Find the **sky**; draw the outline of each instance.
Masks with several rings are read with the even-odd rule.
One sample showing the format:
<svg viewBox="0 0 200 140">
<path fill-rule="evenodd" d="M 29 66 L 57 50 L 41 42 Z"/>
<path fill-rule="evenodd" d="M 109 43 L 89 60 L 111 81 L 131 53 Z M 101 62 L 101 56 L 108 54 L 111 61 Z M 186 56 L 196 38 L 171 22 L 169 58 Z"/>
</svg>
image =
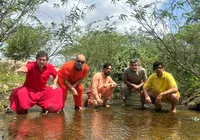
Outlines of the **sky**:
<svg viewBox="0 0 200 140">
<path fill-rule="evenodd" d="M 133 26 L 139 27 L 138 23 L 132 20 L 127 19 L 126 21 L 119 20 L 118 16 L 121 14 L 129 14 L 131 11 L 127 4 L 124 2 L 127 0 L 123 0 L 119 1 L 115 4 L 111 3 L 111 0 L 68 0 L 68 3 L 66 7 L 62 7 L 58 9 L 53 8 L 53 3 L 59 3 L 59 0 L 49 0 L 49 2 L 47 3 L 43 3 L 39 8 L 35 14 L 43 23 L 49 23 L 53 21 L 57 23 L 61 22 L 65 15 L 68 15 L 70 10 L 73 6 L 74 5 L 78 5 L 80 9 L 85 6 L 88 5 L 95 4 L 95 9 L 87 13 L 87 16 L 83 19 L 79 21 L 79 25 L 83 26 L 87 25 L 87 24 L 95 21 L 102 20 L 107 16 L 114 16 L 114 18 L 112 18 L 112 21 L 116 21 L 118 30 L 119 32 L 123 32 L 125 27 L 126 28 L 135 27 Z M 155 1 L 156 0 L 140 0 L 139 4 L 143 5 L 148 4 Z"/>
<path fill-rule="evenodd" d="M 115 21 L 116 23 L 117 31 L 122 33 L 126 31 L 131 27 L 140 27 L 140 25 L 136 22 L 131 19 L 131 20 L 128 19 L 124 21 L 118 19 L 120 14 L 124 14 L 129 15 L 132 11 L 126 3 L 125 4 L 126 0 L 121 0 L 116 2 L 116 4 L 111 3 L 111 0 L 68 0 L 68 2 L 67 6 L 58 8 L 59 9 L 54 8 L 53 5 L 55 3 L 59 3 L 60 0 L 49 0 L 48 3 L 43 3 L 36 12 L 35 14 L 39 19 L 41 21 L 47 25 L 51 23 L 51 22 L 60 23 L 64 19 L 65 15 L 69 15 L 70 10 L 74 5 L 78 5 L 81 10 L 84 6 L 95 4 L 95 9 L 87 13 L 86 17 L 85 18 L 80 20 L 78 23 L 81 26 L 85 26 L 90 23 L 96 21 L 100 20 L 104 20 L 106 16 L 107 17 L 114 16 L 114 18 L 112 18 L 110 22 L 111 22 Z M 156 0 L 140 0 L 140 5 L 145 5 L 155 1 Z M 54 63 L 64 63 L 59 60 L 59 61 L 53 62 Z M 105 22 L 101 22 L 101 24 L 105 24 Z M 58 60 L 59 59 L 52 59 L 54 60 Z M 164 0 L 159 0 L 162 1 Z"/>
</svg>

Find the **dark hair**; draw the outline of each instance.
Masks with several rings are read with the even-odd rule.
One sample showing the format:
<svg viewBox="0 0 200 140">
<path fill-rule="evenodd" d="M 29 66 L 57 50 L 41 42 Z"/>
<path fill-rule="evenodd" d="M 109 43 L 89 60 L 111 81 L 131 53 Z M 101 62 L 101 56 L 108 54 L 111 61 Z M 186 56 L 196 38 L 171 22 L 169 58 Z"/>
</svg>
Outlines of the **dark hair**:
<svg viewBox="0 0 200 140">
<path fill-rule="evenodd" d="M 161 62 L 157 61 L 153 63 L 153 70 L 157 69 L 155 68 L 159 66 L 165 67 L 163 66 L 165 65 Z"/>
<path fill-rule="evenodd" d="M 110 67 L 108 66 L 113 66 L 109 63 L 104 63 L 103 68 L 104 69 Z"/>
<path fill-rule="evenodd" d="M 130 62 L 130 64 L 135 63 L 137 63 L 139 66 L 139 61 L 135 59 L 131 59 Z"/>
<path fill-rule="evenodd" d="M 48 59 L 48 55 L 45 51 L 41 51 L 37 53 L 36 58 L 37 59 L 40 57 L 46 57 L 46 58 L 48 62 L 49 57 Z"/>
</svg>

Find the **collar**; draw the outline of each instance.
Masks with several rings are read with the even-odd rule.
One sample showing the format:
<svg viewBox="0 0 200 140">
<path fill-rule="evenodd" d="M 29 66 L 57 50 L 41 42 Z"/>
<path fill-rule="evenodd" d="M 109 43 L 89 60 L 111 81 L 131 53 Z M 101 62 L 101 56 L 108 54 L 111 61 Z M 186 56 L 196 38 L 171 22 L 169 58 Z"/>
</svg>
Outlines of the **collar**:
<svg viewBox="0 0 200 140">
<path fill-rule="evenodd" d="M 38 70 L 39 68 L 37 62 L 35 62 L 34 64 L 34 68 L 35 66 Z M 46 66 L 45 64 L 43 71 L 47 69 L 48 68 L 48 64 L 46 62 Z"/>
<path fill-rule="evenodd" d="M 167 72 L 163 71 L 163 74 L 161 78 L 158 77 L 156 73 L 155 72 L 156 78 L 160 79 L 166 77 L 166 73 Z"/>
</svg>

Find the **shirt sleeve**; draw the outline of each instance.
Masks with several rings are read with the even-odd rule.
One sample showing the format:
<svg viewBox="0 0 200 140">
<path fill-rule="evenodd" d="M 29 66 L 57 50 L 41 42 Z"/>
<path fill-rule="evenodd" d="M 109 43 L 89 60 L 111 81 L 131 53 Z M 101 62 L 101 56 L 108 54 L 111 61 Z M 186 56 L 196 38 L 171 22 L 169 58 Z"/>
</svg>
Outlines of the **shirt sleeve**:
<svg viewBox="0 0 200 140">
<path fill-rule="evenodd" d="M 89 69 L 88 65 L 85 65 L 84 71 L 82 76 L 83 76 L 84 79 L 87 75 Z"/>
<path fill-rule="evenodd" d="M 65 80 L 69 80 L 70 70 L 71 72 L 70 67 L 72 66 L 68 66 L 68 63 L 65 63 L 62 69 L 63 71 L 63 77 Z"/>
<path fill-rule="evenodd" d="M 143 69 L 143 82 L 147 80 L 148 76 L 147 78 L 147 74 L 146 69 Z"/>
<path fill-rule="evenodd" d="M 28 62 L 26 65 L 26 66 L 29 72 L 34 66 L 34 63 L 32 62 Z"/>
<path fill-rule="evenodd" d="M 147 80 L 144 85 L 145 90 L 146 89 L 148 89 L 152 88 L 152 74 Z"/>
<path fill-rule="evenodd" d="M 123 81 L 127 81 L 127 71 L 126 69 L 123 73 L 122 77 Z"/>
<path fill-rule="evenodd" d="M 167 79 L 169 84 L 169 88 L 173 88 L 178 86 L 177 85 L 174 78 L 171 74 L 168 74 Z"/>
<path fill-rule="evenodd" d="M 94 94 L 96 98 L 100 97 L 98 95 L 98 87 L 99 75 L 97 74 L 95 74 L 92 79 L 91 84 L 91 90 L 92 94 Z"/>
<path fill-rule="evenodd" d="M 109 79 L 108 83 L 116 84 L 110 76 Z"/>
</svg>

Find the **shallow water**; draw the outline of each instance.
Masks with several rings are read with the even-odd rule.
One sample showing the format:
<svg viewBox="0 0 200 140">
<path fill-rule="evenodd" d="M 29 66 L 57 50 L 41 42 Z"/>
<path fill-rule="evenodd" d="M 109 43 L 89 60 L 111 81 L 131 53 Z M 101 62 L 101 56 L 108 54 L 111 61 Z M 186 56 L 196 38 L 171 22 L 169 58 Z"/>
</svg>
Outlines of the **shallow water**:
<svg viewBox="0 0 200 140">
<path fill-rule="evenodd" d="M 198 112 L 187 110 L 179 106 L 176 114 L 171 113 L 167 110 L 170 108 L 170 105 L 166 105 L 162 111 L 158 112 L 153 111 L 153 107 L 151 106 L 147 109 L 141 109 L 139 102 L 132 103 L 128 106 L 121 106 L 121 100 L 112 100 L 110 108 L 98 107 L 100 108 L 89 108 L 81 110 L 74 110 L 72 105 L 73 103 L 72 101 L 68 101 L 69 106 L 66 106 L 64 112 L 57 114 L 52 114 L 50 113 L 45 115 L 40 113 L 38 108 L 31 109 L 27 115 L 17 115 L 14 113 L 7 113 L 9 114 L 1 113 L 0 116 L 0 140 L 69 140 L 115 140 L 180 140 L 196 140 L 200 139 L 200 113 Z"/>
</svg>

